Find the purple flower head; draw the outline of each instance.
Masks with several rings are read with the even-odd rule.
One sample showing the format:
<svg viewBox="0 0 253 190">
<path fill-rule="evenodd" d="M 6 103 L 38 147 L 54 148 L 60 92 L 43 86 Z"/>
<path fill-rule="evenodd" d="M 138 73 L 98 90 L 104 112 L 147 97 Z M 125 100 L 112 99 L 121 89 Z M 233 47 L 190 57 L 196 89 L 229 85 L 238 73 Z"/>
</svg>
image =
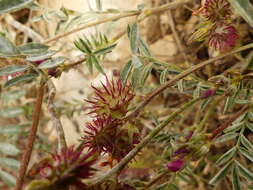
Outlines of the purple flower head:
<svg viewBox="0 0 253 190">
<path fill-rule="evenodd" d="M 216 91 L 216 89 L 211 88 L 207 90 L 202 93 L 201 98 L 204 98 L 205 99 L 215 95 Z"/>
<path fill-rule="evenodd" d="M 230 50 L 235 47 L 237 39 L 239 38 L 237 30 L 235 27 L 229 24 L 221 23 L 214 25 L 211 31 L 210 30 L 209 41 L 209 45 L 216 50 L 220 51 L 221 52 L 225 52 Z"/>
<path fill-rule="evenodd" d="M 177 159 L 179 160 L 175 160 L 170 162 L 166 165 L 168 169 L 172 172 L 176 172 L 180 170 L 184 167 L 185 163 L 186 162 L 182 159 Z"/>
<path fill-rule="evenodd" d="M 231 15 L 231 11 L 229 2 L 226 0 L 206 0 L 203 6 L 203 8 L 201 12 L 204 17 L 213 22 L 218 22 L 223 20 L 227 20 L 230 19 Z"/>
<path fill-rule="evenodd" d="M 173 152 L 172 156 L 175 157 L 175 156 L 179 156 L 180 158 L 184 158 L 183 157 L 190 152 L 189 151 L 186 147 L 182 147 Z"/>
<path fill-rule="evenodd" d="M 35 64 L 39 65 L 48 59 L 44 59 L 42 60 L 34 61 Z"/>
</svg>

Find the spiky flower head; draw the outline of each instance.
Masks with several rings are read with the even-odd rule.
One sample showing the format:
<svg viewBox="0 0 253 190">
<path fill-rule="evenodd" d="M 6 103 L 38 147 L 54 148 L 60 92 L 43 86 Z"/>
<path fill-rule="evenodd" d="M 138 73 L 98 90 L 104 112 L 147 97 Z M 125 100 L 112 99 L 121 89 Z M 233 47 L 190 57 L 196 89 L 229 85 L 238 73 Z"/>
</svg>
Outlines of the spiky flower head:
<svg viewBox="0 0 253 190">
<path fill-rule="evenodd" d="M 63 148 L 60 152 L 61 153 L 51 154 L 51 157 L 38 164 L 37 172 L 42 178 L 47 179 L 51 181 L 53 187 L 61 189 L 67 189 L 71 185 L 81 189 L 87 186 L 80 180 L 89 178 L 93 175 L 95 170 L 92 166 L 96 162 L 96 158 L 94 157 L 93 152 L 85 153 L 87 154 L 82 154 L 83 147 L 80 151 L 73 146 L 67 148 Z"/>
<path fill-rule="evenodd" d="M 215 25 L 210 32 L 209 41 L 209 45 L 216 50 L 223 52 L 227 51 L 235 47 L 237 39 L 239 38 L 238 33 L 235 27 L 229 24 L 221 23 L 219 23 Z"/>
<path fill-rule="evenodd" d="M 201 11 L 202 15 L 210 21 L 214 22 L 218 22 L 230 19 L 232 11 L 231 13 L 231 11 L 229 2 L 226 0 L 206 0 L 203 6 Z"/>
<path fill-rule="evenodd" d="M 139 139 L 140 135 L 136 129 L 128 123 L 123 123 L 117 119 L 113 119 L 109 116 L 102 116 L 104 117 L 99 117 L 93 120 L 93 122 L 86 124 L 86 128 L 84 131 L 84 135 L 82 139 L 84 140 L 84 146 L 89 148 L 90 150 L 98 152 L 99 154 L 103 154 L 107 153 L 110 157 L 109 160 L 111 161 L 115 160 L 119 161 L 133 148 L 135 144 L 139 143 Z M 112 163 L 107 163 L 110 164 Z"/>
<path fill-rule="evenodd" d="M 113 120 L 110 116 L 108 117 L 102 116 L 104 117 L 99 117 L 95 119 L 91 122 L 87 123 L 85 127 L 83 139 L 84 141 L 84 146 L 90 149 L 90 150 L 94 150 L 100 153 L 104 152 L 105 153 L 112 152 L 114 148 L 114 138 L 116 134 L 117 128 L 119 124 L 117 120 Z"/>
<path fill-rule="evenodd" d="M 130 102 L 134 98 L 134 94 L 133 92 L 130 84 L 125 84 L 124 86 L 120 78 L 114 78 L 110 81 L 106 76 L 106 82 L 105 84 L 101 82 L 102 86 L 102 88 L 97 88 L 93 86 L 91 87 L 94 89 L 95 93 L 95 97 L 91 100 L 85 100 L 93 105 L 90 107 L 91 111 L 90 113 L 93 113 L 97 115 L 95 116 L 100 116 L 104 115 L 106 116 L 110 116 L 113 118 L 120 118 L 125 116 L 128 111 Z"/>
</svg>

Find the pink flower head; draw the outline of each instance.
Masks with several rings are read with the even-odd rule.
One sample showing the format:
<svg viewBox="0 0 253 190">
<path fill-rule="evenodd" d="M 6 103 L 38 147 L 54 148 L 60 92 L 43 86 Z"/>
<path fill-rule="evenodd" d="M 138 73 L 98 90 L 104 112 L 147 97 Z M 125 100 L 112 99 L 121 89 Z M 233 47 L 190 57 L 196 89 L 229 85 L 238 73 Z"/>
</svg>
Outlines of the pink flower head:
<svg viewBox="0 0 253 190">
<path fill-rule="evenodd" d="M 170 162 L 166 165 L 168 169 L 172 172 L 176 172 L 180 170 L 184 167 L 185 163 L 186 162 L 182 159 L 177 159 L 179 160 L 175 160 Z"/>
<path fill-rule="evenodd" d="M 221 52 L 224 52 L 229 50 L 235 47 L 237 39 L 239 38 L 238 33 L 235 27 L 231 25 L 223 23 L 219 23 L 219 24 L 214 25 L 213 29 L 210 31 L 209 40 L 209 45 L 215 49 Z"/>
<path fill-rule="evenodd" d="M 218 22 L 229 19 L 231 15 L 231 11 L 229 2 L 226 0 L 206 0 L 201 11 L 202 15 L 209 20 L 213 22 Z"/>
<path fill-rule="evenodd" d="M 211 88 L 207 90 L 202 93 L 201 97 L 205 99 L 215 95 L 216 93 L 216 89 Z"/>
</svg>

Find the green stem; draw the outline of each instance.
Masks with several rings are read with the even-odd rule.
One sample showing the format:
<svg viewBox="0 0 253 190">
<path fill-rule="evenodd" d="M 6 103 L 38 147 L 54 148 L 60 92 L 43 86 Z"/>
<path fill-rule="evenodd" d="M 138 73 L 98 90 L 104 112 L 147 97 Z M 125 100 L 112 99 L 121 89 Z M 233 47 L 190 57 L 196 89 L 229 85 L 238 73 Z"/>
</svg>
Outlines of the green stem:
<svg viewBox="0 0 253 190">
<path fill-rule="evenodd" d="M 179 108 L 169 116 L 143 139 L 140 143 L 125 156 L 119 163 L 108 172 L 95 181 L 94 185 L 100 184 L 113 175 L 121 171 L 137 154 L 143 148 L 149 143 L 150 143 L 153 138 L 161 131 L 174 119 L 181 113 L 185 110 L 191 106 L 195 103 L 201 100 L 201 98 L 195 98 L 185 104 Z"/>
<path fill-rule="evenodd" d="M 203 130 L 205 125 L 209 119 L 210 119 L 214 112 L 216 107 L 224 98 L 225 97 L 226 97 L 224 93 L 223 96 L 220 97 L 215 99 L 211 104 L 211 105 L 208 109 L 204 117 L 200 123 L 197 127 L 197 131 L 199 132 Z"/>
</svg>

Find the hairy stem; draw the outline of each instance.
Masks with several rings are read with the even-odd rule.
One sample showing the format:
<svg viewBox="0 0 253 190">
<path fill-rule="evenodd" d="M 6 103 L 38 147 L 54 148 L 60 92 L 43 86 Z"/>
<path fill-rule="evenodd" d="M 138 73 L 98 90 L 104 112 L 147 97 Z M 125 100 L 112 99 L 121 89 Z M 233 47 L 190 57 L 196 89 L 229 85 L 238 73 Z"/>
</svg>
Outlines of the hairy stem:
<svg viewBox="0 0 253 190">
<path fill-rule="evenodd" d="M 32 127 L 31 127 L 26 148 L 24 151 L 21 163 L 21 165 L 17 179 L 15 189 L 13 190 L 21 190 L 23 185 L 24 179 L 26 172 L 30 159 L 33 148 L 34 143 L 39 122 L 42 104 L 44 93 L 44 83 L 41 82 L 41 83 L 37 90 L 37 94 L 36 103 L 34 107 L 33 115 L 32 120 Z"/>
<path fill-rule="evenodd" d="M 59 152 L 62 148 L 67 148 L 67 145 L 63 128 L 62 124 L 59 117 L 56 112 L 55 108 L 54 99 L 56 91 L 55 87 L 52 81 L 50 80 L 48 80 L 49 95 L 48 98 L 48 110 L 51 117 L 52 121 L 57 133 L 58 141 L 58 148 Z"/>
<path fill-rule="evenodd" d="M 162 130 L 174 119 L 181 113 L 192 105 L 202 99 L 200 98 L 195 98 L 197 99 L 193 99 L 182 106 L 165 119 L 165 120 L 149 133 L 141 142 L 124 157 L 119 163 L 108 172 L 97 180 L 95 182 L 96 185 L 99 184 L 103 183 L 104 181 L 113 175 L 119 172 L 135 157 L 137 153 L 141 150 Z"/>
</svg>

